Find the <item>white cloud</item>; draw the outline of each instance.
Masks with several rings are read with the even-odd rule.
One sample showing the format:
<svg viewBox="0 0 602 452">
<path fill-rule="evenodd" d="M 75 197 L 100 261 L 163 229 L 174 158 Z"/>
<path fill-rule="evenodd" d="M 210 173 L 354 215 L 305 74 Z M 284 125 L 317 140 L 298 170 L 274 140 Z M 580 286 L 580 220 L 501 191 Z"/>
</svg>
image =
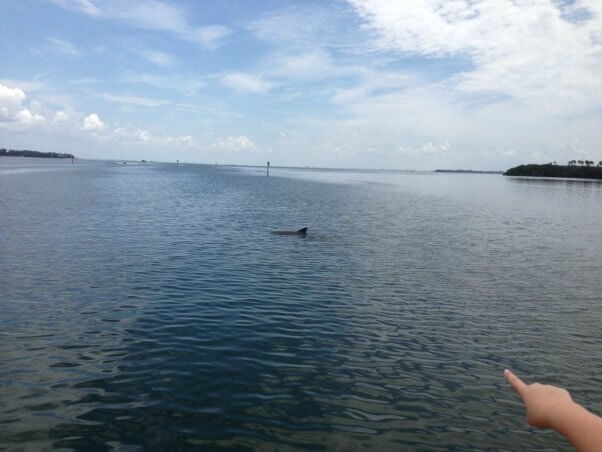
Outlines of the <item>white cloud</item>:
<svg viewBox="0 0 602 452">
<path fill-rule="evenodd" d="M 139 141 L 146 142 L 150 141 L 151 137 L 150 131 L 146 130 L 135 130 L 134 135 Z"/>
<path fill-rule="evenodd" d="M 593 160 L 599 160 L 600 150 L 599 116 L 569 120 L 546 112 L 529 109 L 509 100 L 468 109 L 457 103 L 453 95 L 442 86 L 424 86 L 381 94 L 370 94 L 339 106 L 348 120 L 299 117 L 291 118 L 289 125 L 293 139 L 281 144 L 280 148 L 289 142 L 302 143 L 308 150 L 318 142 L 328 144 L 328 150 L 337 148 L 345 151 L 345 161 L 330 160 L 333 165 L 356 165 L 364 167 L 391 167 L 421 169 L 455 168 L 505 169 L 527 161 L 541 161 L 534 150 L 544 150 L 546 158 L 542 161 L 569 161 L 577 152 L 576 148 L 565 145 L 578 139 L 581 144 L 579 152 Z M 379 160 L 363 151 L 371 148 L 378 151 Z M 325 152 L 322 158 L 328 158 Z"/>
<path fill-rule="evenodd" d="M 44 122 L 45 118 L 40 115 L 32 113 L 27 109 L 22 109 L 17 113 L 16 117 L 16 121 L 18 124 L 27 126 L 29 125 L 38 124 Z"/>
<path fill-rule="evenodd" d="M 182 36 L 199 43 L 204 47 L 208 49 L 214 49 L 220 46 L 227 37 L 232 33 L 231 30 L 223 26 L 214 25 L 212 26 L 208 26 L 188 29 Z"/>
<path fill-rule="evenodd" d="M 26 99 L 25 93 L 21 89 L 15 88 L 9 88 L 3 85 L 0 85 L 0 120 L 7 121 L 11 120 L 18 112 L 21 108 L 21 103 Z"/>
<path fill-rule="evenodd" d="M 99 93 L 97 96 L 109 102 L 121 104 L 123 111 L 134 111 L 135 106 L 151 108 L 164 107 L 197 114 L 207 114 L 213 111 L 213 110 L 201 107 L 195 103 L 189 102 L 175 102 L 171 100 L 152 98 L 138 96 L 111 94 L 113 93 Z"/>
<path fill-rule="evenodd" d="M 261 77 L 246 73 L 230 73 L 223 76 L 222 81 L 224 84 L 238 91 L 246 91 L 259 94 L 264 94 L 270 91 L 274 86 L 274 84 L 264 80 Z"/>
<path fill-rule="evenodd" d="M 64 8 L 82 13 L 91 16 L 97 16 L 101 13 L 98 7 L 94 4 L 93 0 L 50 0 L 54 3 Z"/>
<path fill-rule="evenodd" d="M 166 146 L 167 147 L 174 146 L 192 148 L 199 148 L 191 135 L 181 135 L 159 134 L 147 129 L 137 129 L 129 127 L 118 127 L 111 130 L 104 124 L 96 114 L 92 114 L 84 119 L 84 126 L 82 130 L 88 132 L 92 132 L 91 137 L 98 141 L 132 145 Z"/>
<path fill-rule="evenodd" d="M 163 144 L 171 145 L 184 146 L 193 147 L 197 147 L 191 135 L 182 135 L 180 136 L 172 137 L 170 136 L 164 137 L 162 141 Z"/>
<path fill-rule="evenodd" d="M 132 136 L 139 142 L 150 145 L 171 146 L 181 146 L 193 148 L 198 147 L 190 135 L 173 136 L 169 135 L 155 135 L 148 130 L 144 129 L 134 130 Z M 123 129 L 116 129 L 114 134 L 118 134 L 121 136 L 127 135 L 129 133 Z"/>
<path fill-rule="evenodd" d="M 410 155 L 418 155 L 422 154 L 427 155 L 441 155 L 449 152 L 451 147 L 449 143 L 445 142 L 441 143 L 433 143 L 429 141 L 421 145 L 415 147 L 401 146 L 398 149 L 401 154 Z"/>
<path fill-rule="evenodd" d="M 195 42 L 207 49 L 214 49 L 218 47 L 224 42 L 225 38 L 231 34 L 231 30 L 226 27 L 218 25 L 200 26 L 195 26 L 189 23 L 186 11 L 178 8 L 171 4 L 153 0 L 131 0 L 126 2 L 119 0 L 109 0 L 101 3 L 90 0 L 52 0 L 57 6 L 90 16 L 109 19 L 117 19 L 130 24 L 137 28 L 167 32 L 181 39 Z"/>
<path fill-rule="evenodd" d="M 119 17 L 132 23 L 142 28 L 172 31 L 176 31 L 183 28 L 186 21 L 182 12 L 172 5 L 153 0 L 144 1 L 124 2 L 120 5 L 115 3 L 109 4 L 104 11 L 107 15 Z"/>
<path fill-rule="evenodd" d="M 457 91 L 467 93 L 495 93 L 508 96 L 518 101 L 561 112 L 574 112 L 596 108 L 602 101 L 602 56 L 600 18 L 602 14 L 602 2 L 580 2 L 579 6 L 582 10 L 589 9 L 591 14 L 577 23 L 567 19 L 559 3 L 548 0 L 533 2 L 512 2 L 505 0 L 492 0 L 484 2 L 423 0 L 404 3 L 390 0 L 347 0 L 354 6 L 369 28 L 376 33 L 375 48 L 433 57 L 468 57 L 475 66 L 456 77 Z"/>
<path fill-rule="evenodd" d="M 189 77 L 178 74 L 170 75 L 160 75 L 144 73 L 133 73 L 129 72 L 122 75 L 119 80 L 125 83 L 138 84 L 143 83 L 158 88 L 176 91 L 189 96 L 196 94 L 205 84 L 203 80 L 196 77 Z"/>
<path fill-rule="evenodd" d="M 51 52 L 59 55 L 71 57 L 76 58 L 81 58 L 82 54 L 81 50 L 74 44 L 68 41 L 62 39 L 51 37 L 46 38 L 47 43 L 47 49 Z"/>
<path fill-rule="evenodd" d="M 256 148 L 255 144 L 245 135 L 240 136 L 236 137 L 216 138 L 210 147 L 215 150 L 237 152 L 251 150 L 255 150 Z"/>
<path fill-rule="evenodd" d="M 271 56 L 264 65 L 266 72 L 273 76 L 283 77 L 288 79 L 315 80 L 327 78 L 349 72 L 348 68 L 342 67 L 333 62 L 329 53 L 324 50 L 311 50 L 313 51 L 302 52 L 291 54 L 279 54 Z"/>
<path fill-rule="evenodd" d="M 344 20 L 352 17 L 347 8 L 342 8 L 337 5 L 330 7 L 327 2 L 291 2 L 290 6 L 277 10 L 272 10 L 249 24 L 247 28 L 258 38 L 269 43 L 285 48 L 289 51 L 300 52 L 325 48 L 348 48 L 354 37 L 355 30 L 347 24 Z"/>
<path fill-rule="evenodd" d="M 44 116 L 32 112 L 22 104 L 26 98 L 25 92 L 18 88 L 10 88 L 0 84 L 0 126 L 11 128 L 20 128 L 38 124 L 44 121 Z"/>
<path fill-rule="evenodd" d="M 132 53 L 134 53 L 143 59 L 153 64 L 161 67 L 165 67 L 172 66 L 175 62 L 175 58 L 171 55 L 167 53 L 159 51 L 146 49 L 131 49 Z"/>
<path fill-rule="evenodd" d="M 383 71 L 378 72 L 371 69 L 362 69 L 359 81 L 349 87 L 336 88 L 331 100 L 337 104 L 351 104 L 371 96 L 377 96 L 382 93 L 398 91 L 413 86 L 419 82 L 412 75 L 397 72 Z"/>
<path fill-rule="evenodd" d="M 70 118 L 68 114 L 64 111 L 59 111 L 57 112 L 56 112 L 54 117 L 51 122 L 53 123 L 51 124 L 60 124 L 69 122 Z"/>
<path fill-rule="evenodd" d="M 17 88 L 26 92 L 30 93 L 34 91 L 38 91 L 44 87 L 44 84 L 38 80 L 35 79 L 31 80 L 0 79 L 0 85 L 4 85 L 5 87 L 12 88 Z"/>
<path fill-rule="evenodd" d="M 137 96 L 133 96 L 117 95 L 109 93 L 104 93 L 100 96 L 105 100 L 117 103 L 135 105 L 147 107 L 156 107 L 163 106 L 169 104 L 169 102 L 165 100 L 141 97 Z"/>
<path fill-rule="evenodd" d="M 346 79 L 346 84 L 350 79 L 361 77 L 365 69 L 360 66 L 347 64 L 334 60 L 327 50 L 315 49 L 307 51 L 292 52 L 275 52 L 262 59 L 256 66 L 255 73 L 233 72 L 225 74 L 222 78 L 222 83 L 238 91 L 245 91 L 263 94 L 270 92 L 276 88 L 280 88 L 279 94 L 282 99 L 289 100 L 306 94 L 295 89 L 300 85 Z M 293 92 L 285 91 L 295 88 Z M 325 96 L 322 91 L 320 97 Z M 325 84 L 322 89 L 326 88 Z"/>
<path fill-rule="evenodd" d="M 82 129 L 84 131 L 96 133 L 103 131 L 106 127 L 97 114 L 93 113 L 84 118 Z"/>
<path fill-rule="evenodd" d="M 88 85 L 96 85 L 100 83 L 101 81 L 100 79 L 91 77 L 82 77 L 84 78 L 73 79 L 69 80 L 69 83 L 76 85 L 81 85 L 85 86 Z"/>
<path fill-rule="evenodd" d="M 26 129 L 31 131 L 35 130 L 36 136 L 53 137 L 61 140 L 85 137 L 94 141 L 137 144 L 195 149 L 200 148 L 191 135 L 158 134 L 145 128 L 139 128 L 121 127 L 110 129 L 96 112 L 85 115 L 67 107 L 61 110 L 53 111 L 42 103 L 34 100 L 25 105 L 27 98 L 23 90 L 19 88 L 10 88 L 0 83 L 0 129 L 20 133 Z M 222 141 L 223 147 L 233 149 L 253 147 L 251 142 L 245 137 L 240 137 L 235 139 Z M 126 97 L 125 101 L 132 101 L 137 104 L 156 105 L 152 101 L 148 102 L 143 99 Z M 125 100 L 117 96 L 119 101 Z M 50 118 L 47 122 L 45 117 Z"/>
<path fill-rule="evenodd" d="M 289 46 L 296 43 L 305 47 L 307 44 L 307 39 L 316 35 L 315 30 L 318 29 L 325 30 L 323 22 L 317 14 L 310 14 L 311 10 L 307 11 L 291 10 L 289 9 L 269 14 L 249 24 L 248 29 L 256 35 L 260 39 L 280 44 L 284 43 Z"/>
</svg>

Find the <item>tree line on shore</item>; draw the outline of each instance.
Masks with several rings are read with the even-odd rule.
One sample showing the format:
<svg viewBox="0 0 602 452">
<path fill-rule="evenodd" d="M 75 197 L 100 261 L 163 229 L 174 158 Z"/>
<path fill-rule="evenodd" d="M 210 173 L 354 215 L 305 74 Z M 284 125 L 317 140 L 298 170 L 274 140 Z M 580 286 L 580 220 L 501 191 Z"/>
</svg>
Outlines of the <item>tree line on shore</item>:
<svg viewBox="0 0 602 452">
<path fill-rule="evenodd" d="M 74 155 L 66 153 L 46 152 L 41 152 L 29 150 L 16 150 L 0 148 L 0 156 L 32 157 L 47 158 L 69 158 L 73 159 L 76 157 Z"/>
<path fill-rule="evenodd" d="M 590 160 L 572 160 L 568 162 L 568 166 L 575 166 L 577 165 L 582 166 L 584 165 L 590 167 L 588 166 L 592 166 L 596 163 L 595 162 Z M 599 167 L 602 167 L 602 161 L 599 161 L 597 165 L 595 166 Z"/>
<path fill-rule="evenodd" d="M 596 165 L 594 161 L 586 160 L 570 160 L 567 165 L 557 165 L 556 162 L 544 164 L 529 164 L 517 166 L 506 171 L 503 175 L 510 176 L 552 177 L 569 178 L 602 179 L 602 160 Z"/>
</svg>

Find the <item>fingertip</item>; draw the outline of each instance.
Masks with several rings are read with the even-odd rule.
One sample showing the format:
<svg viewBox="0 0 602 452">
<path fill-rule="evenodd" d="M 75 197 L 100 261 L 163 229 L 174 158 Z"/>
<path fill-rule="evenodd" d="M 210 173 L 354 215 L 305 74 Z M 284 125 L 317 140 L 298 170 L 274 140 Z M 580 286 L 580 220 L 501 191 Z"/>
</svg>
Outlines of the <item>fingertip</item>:
<svg viewBox="0 0 602 452">
<path fill-rule="evenodd" d="M 505 369 L 504 372 L 505 379 L 518 394 L 521 394 L 526 385 L 523 381 L 512 372 L 508 369 Z"/>
</svg>

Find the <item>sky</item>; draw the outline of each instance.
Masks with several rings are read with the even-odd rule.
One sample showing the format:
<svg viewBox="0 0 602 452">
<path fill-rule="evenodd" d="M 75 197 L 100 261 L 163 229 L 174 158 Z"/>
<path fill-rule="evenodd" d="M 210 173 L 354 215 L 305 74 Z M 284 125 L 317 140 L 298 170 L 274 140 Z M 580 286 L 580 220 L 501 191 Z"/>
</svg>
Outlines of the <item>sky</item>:
<svg viewBox="0 0 602 452">
<path fill-rule="evenodd" d="M 602 161 L 602 0 L 219 0 L 0 0 L 0 148 L 72 153 L 80 158 L 173 161 L 202 163 L 318 167 L 429 170 L 440 168 L 454 169 L 503 170 L 522 163 L 566 162 L 573 159 Z"/>
</svg>

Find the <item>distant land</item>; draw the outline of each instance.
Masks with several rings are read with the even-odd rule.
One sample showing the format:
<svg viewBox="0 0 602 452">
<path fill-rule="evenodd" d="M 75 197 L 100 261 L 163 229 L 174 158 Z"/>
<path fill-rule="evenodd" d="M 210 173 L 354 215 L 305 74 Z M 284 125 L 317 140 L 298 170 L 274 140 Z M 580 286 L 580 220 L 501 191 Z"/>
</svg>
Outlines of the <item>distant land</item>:
<svg viewBox="0 0 602 452">
<path fill-rule="evenodd" d="M 435 172 L 456 173 L 466 173 L 487 174 L 501 174 L 504 172 L 500 171 L 496 171 L 490 170 L 492 171 L 480 170 L 475 170 L 455 169 L 456 170 L 450 169 L 436 169 Z"/>
<path fill-rule="evenodd" d="M 11 150 L 2 148 L 0 151 L 0 157 L 4 156 L 19 157 L 27 157 L 50 158 L 68 158 L 73 159 L 76 157 L 74 155 L 65 153 L 45 152 L 41 152 L 29 150 Z"/>
<path fill-rule="evenodd" d="M 579 166 L 572 161 L 567 165 L 559 165 L 550 163 L 546 164 L 531 164 L 521 165 L 507 170 L 504 174 L 506 176 L 520 176 L 539 177 L 562 178 L 602 179 L 602 160 L 597 166 L 593 166 L 594 161 L 587 161 Z"/>
</svg>

